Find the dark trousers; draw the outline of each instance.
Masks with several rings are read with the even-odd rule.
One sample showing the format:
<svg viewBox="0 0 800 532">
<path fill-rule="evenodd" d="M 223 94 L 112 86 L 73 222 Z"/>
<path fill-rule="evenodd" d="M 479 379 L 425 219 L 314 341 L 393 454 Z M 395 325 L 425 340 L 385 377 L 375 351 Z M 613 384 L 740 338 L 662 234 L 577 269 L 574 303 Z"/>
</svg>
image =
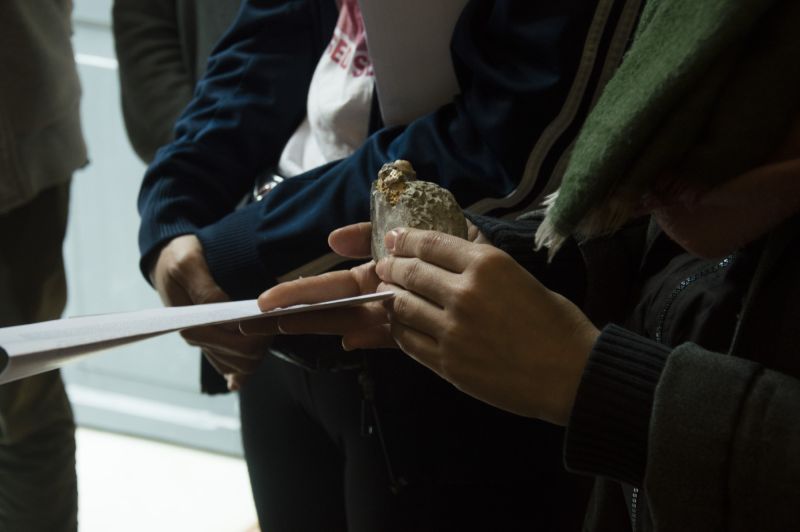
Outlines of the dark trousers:
<svg viewBox="0 0 800 532">
<path fill-rule="evenodd" d="M 77 530 L 77 483 L 75 471 L 75 445 L 73 416 L 59 373 L 52 372 L 0 386 L 0 530 L 9 532 L 72 531 Z M 26 205 L 0 215 L 0 327 L 59 318 L 66 301 L 66 285 L 62 255 L 62 245 L 66 227 L 69 198 L 69 182 L 43 192 Z"/>
<path fill-rule="evenodd" d="M 261 528 L 269 532 L 336 531 L 362 532 L 421 531 L 528 531 L 579 529 L 585 505 L 586 484 L 563 471 L 561 457 L 562 431 L 552 426 L 503 412 L 466 396 L 398 351 L 369 352 L 377 415 L 375 420 L 367 407 L 366 420 L 362 417 L 363 398 L 360 371 L 311 372 L 269 356 L 240 393 L 243 441 Z M 363 435 L 364 425 L 374 427 L 371 435 Z M 392 490 L 392 477 L 401 488 Z"/>
</svg>

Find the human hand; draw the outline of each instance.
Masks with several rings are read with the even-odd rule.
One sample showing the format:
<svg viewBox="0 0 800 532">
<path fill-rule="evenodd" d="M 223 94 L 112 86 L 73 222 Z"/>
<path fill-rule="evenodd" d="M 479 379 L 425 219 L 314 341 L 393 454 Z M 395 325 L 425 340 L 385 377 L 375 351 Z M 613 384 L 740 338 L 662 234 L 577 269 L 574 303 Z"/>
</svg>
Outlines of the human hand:
<svg viewBox="0 0 800 532">
<path fill-rule="evenodd" d="M 385 243 L 391 255 L 377 264 L 376 272 L 383 282 L 377 289 L 395 291 L 395 297 L 384 304 L 388 309 L 393 337 L 402 350 L 468 394 L 505 410 L 563 425 L 567 422 L 586 361 L 599 332 L 578 308 L 562 296 L 548 290 L 508 255 L 492 246 L 474 243 L 437 232 L 398 228 L 388 234 Z"/>
<path fill-rule="evenodd" d="M 204 257 L 200 241 L 193 235 L 185 235 L 174 238 L 162 249 L 151 273 L 151 279 L 165 306 L 178 306 L 228 301 L 229 297 L 213 280 Z M 196 328 L 182 331 L 181 335 L 189 344 L 201 347 L 203 353 L 215 369 L 226 378 L 229 389 L 234 390 L 239 388 L 245 380 L 247 375 L 255 371 L 264 355 L 269 341 L 267 337 L 246 337 L 241 334 L 235 324 L 222 325 Z"/>
<path fill-rule="evenodd" d="M 392 338 L 385 310 L 380 301 L 351 307 L 258 320 L 249 320 L 240 324 L 240 330 L 247 335 L 268 334 L 323 334 L 342 335 L 342 346 L 347 350 L 363 348 L 397 348 L 396 344 Z M 345 271 L 330 272 L 315 277 L 303 278 L 280 284 L 263 293 L 259 298 L 259 306 L 262 311 L 304 303 L 314 303 L 327 300 L 374 293 L 380 281 L 376 274 L 374 260 Z M 366 258 L 370 257 L 371 223 L 365 222 L 343 227 L 332 232 L 329 237 L 329 245 L 334 252 L 347 258 Z M 468 238 L 473 241 L 487 241 L 475 225 L 468 221 Z"/>
<path fill-rule="evenodd" d="M 391 337 L 385 310 L 379 301 L 350 307 L 271 318 L 249 320 L 240 323 L 240 329 L 245 335 L 304 334 L 324 334 L 341 335 L 343 347 L 348 350 L 364 347 L 397 347 Z M 259 306 L 262 311 L 304 303 L 314 303 L 327 300 L 373 293 L 380 281 L 375 273 L 375 263 L 371 261 L 345 271 L 337 271 L 279 284 L 259 296 Z M 329 238 L 329 244 L 336 253 L 349 258 L 364 258 L 370 256 L 371 224 L 367 222 L 344 227 L 332 232 Z"/>
</svg>

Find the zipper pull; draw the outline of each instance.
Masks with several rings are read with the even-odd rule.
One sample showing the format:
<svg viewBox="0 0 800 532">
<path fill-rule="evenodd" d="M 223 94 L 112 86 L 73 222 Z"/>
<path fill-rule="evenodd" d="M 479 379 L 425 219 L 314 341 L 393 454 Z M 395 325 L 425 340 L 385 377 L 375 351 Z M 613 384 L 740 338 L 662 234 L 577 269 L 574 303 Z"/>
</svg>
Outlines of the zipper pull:
<svg viewBox="0 0 800 532">
<path fill-rule="evenodd" d="M 374 380 L 368 375 L 366 371 L 359 372 L 358 380 L 362 390 L 361 411 L 361 436 L 365 437 L 369 437 L 373 435 L 375 430 L 374 407 Z"/>
</svg>

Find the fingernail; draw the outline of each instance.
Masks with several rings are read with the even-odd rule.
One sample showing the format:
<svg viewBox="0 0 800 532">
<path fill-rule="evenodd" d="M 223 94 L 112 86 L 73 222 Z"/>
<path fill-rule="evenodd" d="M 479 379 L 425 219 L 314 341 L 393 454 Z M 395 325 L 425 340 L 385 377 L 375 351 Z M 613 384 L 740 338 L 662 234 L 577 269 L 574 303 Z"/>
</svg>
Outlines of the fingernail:
<svg viewBox="0 0 800 532">
<path fill-rule="evenodd" d="M 395 247 L 397 239 L 399 235 L 399 231 L 397 229 L 393 229 L 386 234 L 384 242 L 387 251 L 391 253 L 395 251 Z"/>
</svg>

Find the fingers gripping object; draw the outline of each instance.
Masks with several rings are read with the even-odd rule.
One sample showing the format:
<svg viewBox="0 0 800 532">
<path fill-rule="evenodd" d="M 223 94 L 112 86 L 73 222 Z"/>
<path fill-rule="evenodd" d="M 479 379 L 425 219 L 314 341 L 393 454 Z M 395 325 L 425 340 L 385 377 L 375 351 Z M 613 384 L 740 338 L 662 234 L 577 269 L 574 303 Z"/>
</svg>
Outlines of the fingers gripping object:
<svg viewBox="0 0 800 532">
<path fill-rule="evenodd" d="M 467 223 L 462 211 L 451 192 L 432 182 L 417 180 L 415 171 L 410 163 L 404 160 L 399 160 L 385 164 L 378 173 L 378 179 L 372 184 L 371 201 L 371 215 L 372 225 L 371 248 L 373 258 L 377 261 L 387 255 L 384 243 L 384 237 L 389 231 L 398 227 L 406 227 L 444 232 L 462 238 L 467 239 Z"/>
</svg>

